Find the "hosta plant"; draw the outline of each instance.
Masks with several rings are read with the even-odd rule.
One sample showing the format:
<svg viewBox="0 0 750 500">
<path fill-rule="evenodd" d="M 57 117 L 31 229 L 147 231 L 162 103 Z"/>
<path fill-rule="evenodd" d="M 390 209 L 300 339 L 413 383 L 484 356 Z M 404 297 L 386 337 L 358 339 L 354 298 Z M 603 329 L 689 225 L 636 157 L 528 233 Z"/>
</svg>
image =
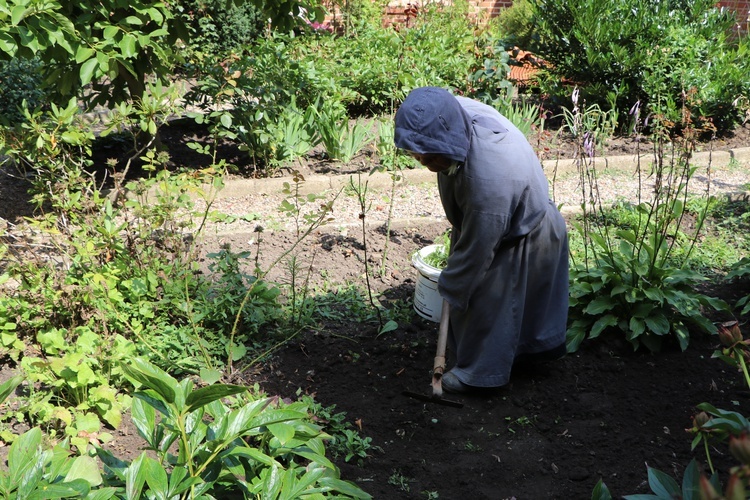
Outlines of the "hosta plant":
<svg viewBox="0 0 750 500">
<path fill-rule="evenodd" d="M 658 117 L 652 119 L 654 151 L 651 164 L 647 168 L 638 161 L 636 172 L 639 182 L 637 199 L 624 205 L 631 216 L 621 222 L 613 218 L 613 210 L 606 208 L 600 194 L 593 142 L 598 132 L 584 118 L 588 115 L 583 104 L 579 109 L 578 94 L 573 92 L 573 110 L 569 121 L 579 132 L 579 173 L 582 190 L 582 216 L 575 225 L 585 245 L 582 254 L 574 256 L 570 277 L 570 323 L 567 335 L 568 351 L 576 351 L 584 338 L 594 339 L 607 330 L 619 333 L 636 348 L 643 346 L 653 351 L 659 350 L 664 338 L 674 337 L 683 351 L 688 346 L 691 330 L 716 334 L 716 326 L 704 315 L 706 310 L 729 311 L 728 304 L 702 293 L 694 286 L 706 278 L 688 268 L 689 258 L 700 237 L 712 197 L 706 194 L 691 203 L 690 182 L 697 169 L 690 163 L 698 130 L 691 120 L 689 109 L 683 109 L 682 136 L 672 137 L 666 128 L 660 126 Z M 638 123 L 638 108 L 634 107 L 634 122 Z M 692 226 L 683 223 L 690 217 L 694 219 Z M 654 186 L 647 189 L 646 182 Z"/>
</svg>

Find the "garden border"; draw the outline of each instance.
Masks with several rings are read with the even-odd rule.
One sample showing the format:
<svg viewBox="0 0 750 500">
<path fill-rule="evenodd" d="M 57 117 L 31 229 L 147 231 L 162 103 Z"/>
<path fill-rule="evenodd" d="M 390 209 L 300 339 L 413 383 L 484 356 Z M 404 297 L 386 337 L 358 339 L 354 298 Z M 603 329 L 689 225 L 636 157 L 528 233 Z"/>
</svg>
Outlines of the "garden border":
<svg viewBox="0 0 750 500">
<path fill-rule="evenodd" d="M 227 179 L 225 186 L 218 194 L 218 198 L 228 198 L 239 197 L 252 193 L 282 193 L 284 184 L 289 182 L 289 178 L 267 178 L 263 179 Z M 698 152 L 693 155 L 693 163 L 698 166 L 707 166 L 710 160 L 712 164 L 727 164 L 734 159 L 741 168 L 750 168 L 750 146 L 726 151 Z M 349 175 L 312 175 L 306 177 L 304 182 L 300 187 L 300 194 L 319 193 L 328 189 L 337 190 L 349 184 Z M 604 162 L 604 168 L 625 171 L 630 167 L 636 167 L 636 155 L 615 156 L 594 158 L 596 162 Z M 436 182 L 436 175 L 425 168 L 402 171 L 403 182 L 417 185 L 427 183 Z M 557 175 L 576 172 L 576 160 L 568 159 L 546 160 L 542 162 L 545 173 L 556 171 Z M 391 174 L 387 172 L 377 172 L 367 177 L 368 186 L 375 188 L 389 187 L 392 182 Z M 641 162 L 647 162 L 651 154 L 640 154 Z"/>
</svg>

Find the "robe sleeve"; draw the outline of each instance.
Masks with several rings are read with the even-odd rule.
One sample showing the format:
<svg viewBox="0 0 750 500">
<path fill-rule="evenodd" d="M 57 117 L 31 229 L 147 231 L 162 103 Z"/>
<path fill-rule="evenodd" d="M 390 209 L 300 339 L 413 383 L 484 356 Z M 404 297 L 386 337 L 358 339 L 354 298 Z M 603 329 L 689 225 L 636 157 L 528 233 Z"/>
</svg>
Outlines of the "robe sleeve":
<svg viewBox="0 0 750 500">
<path fill-rule="evenodd" d="M 452 238 L 451 254 L 446 267 L 441 273 L 439 280 L 439 294 L 448 301 L 452 308 L 463 311 L 467 309 L 470 300 L 474 292 L 484 278 L 494 258 L 496 250 L 500 244 L 507 229 L 508 218 L 473 210 L 464 215 L 460 228 L 453 227 L 456 238 Z"/>
<path fill-rule="evenodd" d="M 474 292 L 485 277 L 502 243 L 513 238 L 512 234 L 515 224 L 513 218 L 525 204 L 528 188 L 527 184 L 522 180 L 506 177 L 494 179 L 459 175 L 455 178 L 440 178 L 441 197 L 447 216 L 453 227 L 451 254 L 438 282 L 439 292 L 452 306 L 459 310 L 466 310 Z"/>
</svg>

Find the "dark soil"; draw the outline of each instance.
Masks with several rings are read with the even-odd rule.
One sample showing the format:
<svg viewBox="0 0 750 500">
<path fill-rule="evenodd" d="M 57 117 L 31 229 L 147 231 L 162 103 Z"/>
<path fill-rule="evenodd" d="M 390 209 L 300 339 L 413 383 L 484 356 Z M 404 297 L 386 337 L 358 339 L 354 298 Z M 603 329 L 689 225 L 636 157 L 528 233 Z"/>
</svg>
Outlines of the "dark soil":
<svg viewBox="0 0 750 500">
<path fill-rule="evenodd" d="M 335 405 L 336 412 L 346 412 L 348 421 L 373 441 L 368 457 L 360 463 L 337 458 L 344 478 L 354 481 L 377 499 L 582 499 L 589 498 L 596 483 L 602 478 L 615 496 L 647 492 L 647 464 L 681 479 L 683 471 L 693 457 L 705 464 L 702 448 L 690 451 L 692 436 L 686 431 L 699 403 L 708 402 L 719 408 L 750 414 L 747 391 L 738 372 L 710 356 L 718 344 L 716 338 L 694 337 L 685 353 L 670 345 L 662 353 L 633 352 L 627 343 L 614 339 L 585 342 L 580 351 L 554 362 L 514 371 L 510 384 L 494 393 L 476 397 L 450 397 L 465 404 L 461 409 L 424 402 L 402 395 L 405 390 L 429 395 L 437 325 L 416 315 L 393 331 L 377 336 L 378 324 L 340 320 L 320 323 L 289 342 L 242 382 L 257 383 L 269 394 L 294 399 L 299 392 L 312 395 L 324 406 Z M 388 253 L 386 278 L 373 280 L 372 290 L 382 292 L 386 306 L 390 299 L 411 300 L 417 272 L 409 266 L 411 253 L 431 242 L 447 228 L 443 221 L 425 225 L 395 227 L 386 249 L 383 228 L 369 227 L 364 236 L 352 230 L 346 238 L 329 230 L 317 230 L 300 250 L 301 259 L 312 263 L 315 275 L 330 283 L 363 282 L 365 239 L 371 256 Z M 119 456 L 137 455 L 142 442 L 127 421 L 110 445 Z M 291 245 L 290 236 L 279 232 L 264 236 L 262 260 L 268 262 Z M 712 459 L 725 478 L 732 461 L 724 443 L 712 448 Z M 17 215 L 28 215 L 23 203 L 8 204 L 3 191 L 0 217 L 13 221 Z M 732 300 L 747 292 L 727 286 L 714 288 L 712 295 Z M 740 128 L 741 140 L 725 139 L 718 149 L 750 145 L 746 128 Z M 634 142 L 623 137 L 612 151 L 626 152 Z M 222 241 L 242 250 L 247 236 Z M 188 164 L 189 158 L 186 152 L 172 155 L 177 163 Z M 316 173 L 321 168 L 315 160 L 307 167 Z M 219 243 L 207 242 L 207 252 Z"/>
<path fill-rule="evenodd" d="M 435 491 L 440 498 L 515 499 L 588 499 L 599 478 L 607 484 L 614 496 L 648 492 L 646 464 L 679 478 L 693 457 L 705 464 L 702 448 L 690 451 L 692 435 L 687 432 L 698 403 L 708 402 L 720 408 L 748 414 L 747 392 L 738 373 L 710 355 L 718 345 L 716 338 L 695 337 L 685 353 L 671 345 L 660 353 L 633 352 L 630 346 L 617 338 L 584 343 L 581 350 L 555 362 L 514 370 L 511 383 L 494 393 L 476 397 L 444 396 L 465 404 L 461 409 L 423 402 L 403 395 L 403 390 L 431 395 L 431 370 L 436 347 L 437 325 L 416 315 L 396 331 L 377 336 L 377 325 L 342 321 L 321 324 L 284 346 L 249 382 L 258 382 L 268 394 L 294 398 L 300 390 L 325 406 L 336 405 L 336 410 L 346 412 L 351 425 L 361 425 L 362 434 L 373 439 L 369 457 L 360 463 L 337 460 L 343 475 L 379 499 L 422 498 Z M 361 240 L 340 240 L 332 247 L 323 233 L 312 239 L 308 250 L 316 250 L 318 265 L 345 280 L 362 273 Z M 439 225 L 396 230 L 391 245 L 391 262 L 408 262 L 408 254 L 432 241 L 444 228 Z M 389 298 L 412 299 L 416 271 L 394 267 L 387 282 L 372 284 Z M 725 473 L 732 464 L 725 445 L 719 444 L 712 451 L 715 464 Z M 373 232 L 366 235 L 378 250 L 382 248 L 383 235 Z M 739 290 L 723 289 L 711 291 L 733 301 Z"/>
</svg>

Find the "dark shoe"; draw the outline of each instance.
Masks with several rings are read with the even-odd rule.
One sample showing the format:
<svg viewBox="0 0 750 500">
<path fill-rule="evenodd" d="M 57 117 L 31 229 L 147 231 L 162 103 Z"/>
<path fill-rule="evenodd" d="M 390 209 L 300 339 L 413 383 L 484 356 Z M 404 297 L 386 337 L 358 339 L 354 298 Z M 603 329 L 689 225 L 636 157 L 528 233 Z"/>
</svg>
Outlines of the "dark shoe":
<svg viewBox="0 0 750 500">
<path fill-rule="evenodd" d="M 518 355 L 514 360 L 513 364 L 513 368 L 522 370 L 535 367 L 539 364 L 558 360 L 564 357 L 567 353 L 566 345 L 564 343 L 557 347 L 546 351 L 535 353 L 526 353 Z"/>
<path fill-rule="evenodd" d="M 452 373 L 449 371 L 442 375 L 441 382 L 443 390 L 450 393 L 463 394 L 467 393 L 472 392 L 473 388 L 467 385 L 462 382 Z"/>
</svg>

